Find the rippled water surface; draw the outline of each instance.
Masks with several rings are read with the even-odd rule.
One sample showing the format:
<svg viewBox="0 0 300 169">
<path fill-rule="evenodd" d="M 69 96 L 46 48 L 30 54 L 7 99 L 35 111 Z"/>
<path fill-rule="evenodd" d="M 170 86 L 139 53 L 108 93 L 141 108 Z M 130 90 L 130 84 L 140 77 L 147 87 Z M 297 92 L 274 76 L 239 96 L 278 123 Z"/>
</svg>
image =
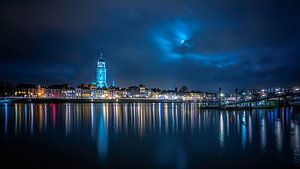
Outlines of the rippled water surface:
<svg viewBox="0 0 300 169">
<path fill-rule="evenodd" d="M 71 103 L 67 104 L 0 104 L 0 136 L 1 162 L 2 166 L 9 165 L 11 169 L 20 166 L 27 168 L 164 168 L 263 168 L 300 168 L 300 112 L 288 109 L 232 111 L 208 110 L 201 109 L 197 103 L 106 103 L 76 104 Z"/>
</svg>

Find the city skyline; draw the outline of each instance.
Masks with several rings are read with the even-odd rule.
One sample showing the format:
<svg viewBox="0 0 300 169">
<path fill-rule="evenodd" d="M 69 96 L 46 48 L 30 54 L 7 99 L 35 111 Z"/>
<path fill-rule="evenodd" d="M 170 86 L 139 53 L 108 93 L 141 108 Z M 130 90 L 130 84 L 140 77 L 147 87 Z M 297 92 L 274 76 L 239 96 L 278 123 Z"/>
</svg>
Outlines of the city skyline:
<svg viewBox="0 0 300 169">
<path fill-rule="evenodd" d="M 139 84 L 167 89 L 185 85 L 194 90 L 215 91 L 220 87 L 226 90 L 274 87 L 288 87 L 297 86 L 300 82 L 299 76 L 300 52 L 298 46 L 300 40 L 299 31 L 299 21 L 298 2 L 292 1 L 278 2 L 268 1 L 220 2 L 214 1 L 210 2 L 196 1 L 183 2 L 182 1 L 163 1 L 145 2 L 141 1 L 133 3 L 112 1 L 106 2 L 82 2 L 78 1 L 66 2 L 38 3 L 33 2 L 21 3 L 5 2 L 0 8 L 2 25 L 0 33 L 1 37 L 0 46 L 0 62 L 1 80 L 13 84 L 24 83 L 43 84 L 47 85 L 65 83 L 76 85 L 82 83 L 89 83 L 94 80 L 95 75 L 94 68 L 100 52 L 104 53 L 109 69 L 107 82 L 109 83 L 115 80 L 117 86 L 125 87 Z M 58 11 L 54 14 L 50 11 Z"/>
<path fill-rule="evenodd" d="M 203 92 L 214 93 L 218 93 L 221 89 L 223 92 L 234 93 L 236 92 L 236 90 L 240 92 L 245 91 L 258 90 L 256 91 L 265 90 L 276 90 L 274 89 L 287 90 L 294 89 L 299 87 L 299 84 L 292 86 L 278 86 L 274 85 L 257 88 L 252 87 L 246 88 L 225 88 L 225 91 L 220 85 L 218 88 L 206 90 L 196 89 L 190 89 L 189 86 L 185 85 L 177 86 L 176 85 L 168 88 L 161 88 L 158 86 L 148 86 L 142 83 L 134 84 L 132 84 L 128 86 L 117 86 L 116 87 L 114 78 L 108 78 L 113 80 L 111 82 L 107 82 L 108 76 L 107 78 L 107 73 L 106 62 L 103 56 L 103 53 L 101 52 L 96 62 L 96 69 L 94 79 L 91 79 L 90 82 L 79 82 L 78 84 L 58 83 L 54 82 L 47 84 L 41 83 L 43 82 L 29 83 L 22 83 L 12 84 L 8 82 L 0 81 L 2 85 L 3 85 L 9 88 L 12 87 L 12 88 L 16 87 L 20 85 L 23 86 L 23 85 L 28 86 L 33 86 L 37 87 L 42 85 L 44 87 L 60 86 L 63 87 L 61 86 L 77 87 L 79 88 L 85 86 L 90 86 L 92 89 L 94 85 L 97 89 L 117 88 L 121 89 L 121 88 L 125 89 L 142 86 L 148 88 L 146 89 L 160 90 L 173 91 L 171 90 L 178 91 L 182 89 L 182 88 L 186 88 L 187 91 Z M 184 44 L 184 41 L 179 42 Z"/>
<path fill-rule="evenodd" d="M 0 148 L 2 153 L 1 166 L 12 168 L 39 168 L 74 169 L 78 168 L 129 169 L 154 169 L 241 168 L 245 169 L 262 168 L 300 168 L 300 0 L 123 0 L 66 0 L 36 1 L 9 0 L 0 2 Z"/>
</svg>

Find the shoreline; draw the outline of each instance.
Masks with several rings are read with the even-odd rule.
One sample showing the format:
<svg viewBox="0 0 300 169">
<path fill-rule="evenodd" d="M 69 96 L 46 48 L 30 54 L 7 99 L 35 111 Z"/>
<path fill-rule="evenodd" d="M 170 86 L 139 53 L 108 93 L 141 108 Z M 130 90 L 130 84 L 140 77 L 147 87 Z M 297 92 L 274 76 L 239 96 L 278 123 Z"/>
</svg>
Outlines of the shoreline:
<svg viewBox="0 0 300 169">
<path fill-rule="evenodd" d="M 104 99 L 80 98 L 10 98 L 11 100 L 11 102 L 18 103 L 22 103 L 26 102 L 33 103 L 118 103 L 130 103 L 135 102 L 151 103 L 153 102 L 158 103 L 162 102 L 167 103 L 177 102 L 175 103 L 186 102 L 198 102 L 200 101 L 190 100 L 170 100 L 158 99 L 138 98 L 129 98 L 109 99 Z"/>
<path fill-rule="evenodd" d="M 239 110 L 260 109 L 268 109 L 281 108 L 284 106 L 233 106 L 235 105 L 227 106 L 223 106 L 219 107 L 218 105 L 201 105 L 202 102 L 199 100 L 178 100 L 180 99 L 174 100 L 157 99 L 141 98 L 131 98 L 109 99 L 100 99 L 80 98 L 81 99 L 67 98 L 7 98 L 8 102 L 5 103 L 53 103 L 57 104 L 68 103 L 200 103 L 199 109 L 200 108 L 205 109 L 210 109 L 231 110 Z M 298 106 L 292 106 L 293 109 L 300 109 L 300 107 Z"/>
</svg>

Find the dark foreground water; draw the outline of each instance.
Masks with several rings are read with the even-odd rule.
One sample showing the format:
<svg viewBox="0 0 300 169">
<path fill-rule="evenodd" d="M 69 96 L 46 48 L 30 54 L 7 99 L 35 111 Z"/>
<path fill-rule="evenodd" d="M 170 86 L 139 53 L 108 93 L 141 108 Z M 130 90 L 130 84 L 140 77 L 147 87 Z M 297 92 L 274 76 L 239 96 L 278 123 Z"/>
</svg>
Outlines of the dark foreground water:
<svg viewBox="0 0 300 169">
<path fill-rule="evenodd" d="M 119 168 L 176 168 L 180 169 L 189 168 L 282 168 L 300 168 L 300 112 L 285 109 L 242 111 L 230 111 L 204 110 L 200 109 L 198 104 L 190 103 L 107 103 L 103 104 L 0 104 L 0 133 L 1 167 L 8 168 Z"/>
</svg>

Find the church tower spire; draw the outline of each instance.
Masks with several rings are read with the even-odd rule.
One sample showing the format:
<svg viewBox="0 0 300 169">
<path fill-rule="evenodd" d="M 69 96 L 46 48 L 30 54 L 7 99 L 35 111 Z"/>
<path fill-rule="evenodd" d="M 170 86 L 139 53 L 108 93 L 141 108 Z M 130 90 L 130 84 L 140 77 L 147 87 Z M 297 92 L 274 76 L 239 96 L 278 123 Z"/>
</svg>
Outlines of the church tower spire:
<svg viewBox="0 0 300 169">
<path fill-rule="evenodd" d="M 101 53 L 100 52 L 100 57 L 98 61 L 97 60 L 96 76 L 96 87 L 98 88 L 102 88 L 107 87 L 106 78 L 106 69 L 105 62 L 103 58 L 103 54 Z"/>
</svg>

